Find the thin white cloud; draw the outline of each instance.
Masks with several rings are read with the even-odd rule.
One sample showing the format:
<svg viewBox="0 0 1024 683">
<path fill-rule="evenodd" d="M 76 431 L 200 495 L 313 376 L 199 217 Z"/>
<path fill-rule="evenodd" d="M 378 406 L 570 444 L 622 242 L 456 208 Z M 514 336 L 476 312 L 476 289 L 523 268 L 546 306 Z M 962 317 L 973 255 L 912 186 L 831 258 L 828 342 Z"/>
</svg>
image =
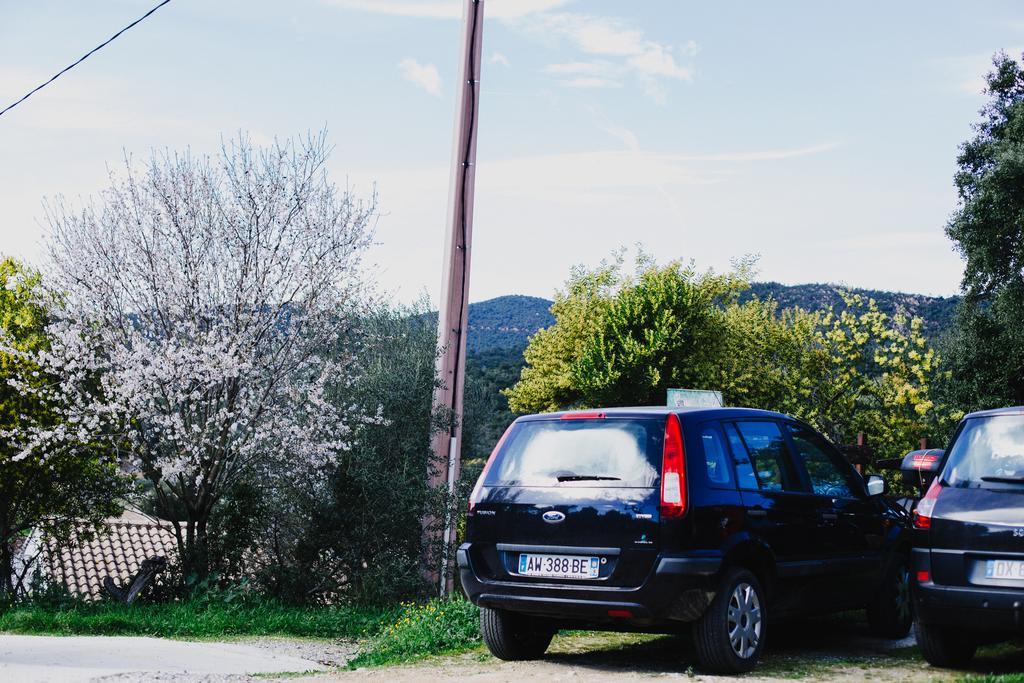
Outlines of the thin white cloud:
<svg viewBox="0 0 1024 683">
<path fill-rule="evenodd" d="M 460 0 L 320 0 L 325 4 L 343 9 L 376 13 L 397 16 L 419 18 L 456 19 L 461 17 L 463 4 Z M 516 19 L 533 13 L 551 10 L 567 4 L 572 0 L 488 0 L 484 9 L 485 17 L 500 19 Z"/>
<path fill-rule="evenodd" d="M 544 67 L 542 71 L 557 78 L 560 85 L 572 88 L 613 88 L 622 87 L 626 69 L 621 66 L 606 60 L 586 61 L 550 64 Z"/>
<path fill-rule="evenodd" d="M 619 81 L 612 79 L 596 77 L 579 77 L 561 80 L 560 83 L 563 87 L 584 89 L 595 88 L 620 88 L 623 84 Z"/>
<path fill-rule="evenodd" d="M 640 73 L 653 77 L 662 77 L 680 79 L 690 81 L 693 76 L 692 69 L 679 65 L 675 60 L 669 48 L 653 43 L 642 52 L 631 57 L 626 62 Z"/>
<path fill-rule="evenodd" d="M 585 54 L 600 56 L 599 60 L 548 65 L 544 72 L 557 76 L 564 76 L 571 73 L 578 77 L 559 80 L 566 87 L 579 87 L 580 82 L 607 85 L 620 84 L 629 73 L 635 77 L 647 95 L 658 101 L 666 99 L 666 80 L 691 81 L 694 76 L 693 67 L 679 62 L 678 57 L 691 58 L 700 50 L 694 41 L 688 41 L 677 50 L 673 46 L 648 39 L 642 31 L 614 18 L 563 12 L 540 14 L 521 24 L 529 31 L 542 36 L 565 40 Z"/>
<path fill-rule="evenodd" d="M 585 53 L 624 57 L 637 54 L 643 51 L 645 41 L 641 30 L 627 26 L 618 19 L 573 13 L 553 13 L 537 17 L 531 28 L 536 31 L 563 36 L 579 49 Z"/>
<path fill-rule="evenodd" d="M 620 72 L 622 68 L 608 61 L 591 61 L 589 62 L 574 62 L 550 64 L 544 67 L 543 72 L 559 76 L 568 75 L 593 76 L 608 76 Z"/>
<path fill-rule="evenodd" d="M 430 63 L 423 64 L 411 57 L 407 57 L 399 62 L 398 66 L 404 78 L 435 97 L 441 97 L 441 77 L 435 65 Z"/>
<path fill-rule="evenodd" d="M 950 243 L 944 232 L 940 229 L 924 232 L 893 231 L 882 234 L 864 235 L 839 239 L 826 240 L 820 243 L 830 248 L 849 250 L 907 249 L 920 248 L 948 248 Z"/>
<path fill-rule="evenodd" d="M 717 162 L 730 163 L 775 161 L 823 153 L 836 147 L 835 143 L 773 150 L 701 155 L 671 154 L 641 151 L 631 130 L 608 131 L 623 140 L 629 148 L 624 150 L 557 153 L 496 160 L 480 160 L 477 193 L 489 195 L 512 196 L 572 203 L 585 199 L 589 201 L 634 189 L 718 184 L 728 177 L 717 170 L 699 166 L 699 162 Z M 379 170 L 367 175 L 378 180 L 381 193 L 397 197 L 414 187 L 417 192 L 442 191 L 447 184 L 447 166 Z"/>
<path fill-rule="evenodd" d="M 823 153 L 839 148 L 842 144 L 838 142 L 829 142 L 804 147 L 750 152 L 724 153 L 701 155 L 688 155 L 675 157 L 680 161 L 703 162 L 751 162 L 781 160 Z"/>
<path fill-rule="evenodd" d="M 489 60 L 489 64 L 496 64 L 501 65 L 505 67 L 510 67 L 511 65 L 509 59 L 505 55 L 501 53 L 496 51 L 491 56 Z"/>
<path fill-rule="evenodd" d="M 588 105 L 588 109 L 593 117 L 598 128 L 607 133 L 624 144 L 627 149 L 636 152 L 640 152 L 640 146 L 638 136 L 630 129 L 616 124 L 609 120 L 601 111 L 594 107 Z"/>
</svg>

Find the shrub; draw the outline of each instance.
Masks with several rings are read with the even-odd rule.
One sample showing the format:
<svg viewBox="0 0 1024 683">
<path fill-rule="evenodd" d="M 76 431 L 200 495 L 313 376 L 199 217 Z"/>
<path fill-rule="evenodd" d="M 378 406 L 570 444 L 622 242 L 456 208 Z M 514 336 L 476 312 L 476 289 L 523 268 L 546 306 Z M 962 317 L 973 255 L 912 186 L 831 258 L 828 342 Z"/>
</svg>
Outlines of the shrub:
<svg viewBox="0 0 1024 683">
<path fill-rule="evenodd" d="M 403 609 L 392 623 L 384 627 L 367 642 L 360 654 L 349 663 L 350 668 L 405 662 L 431 655 L 448 653 L 473 647 L 481 642 L 478 607 L 461 598 L 437 599 L 422 604 L 402 603 Z"/>
</svg>

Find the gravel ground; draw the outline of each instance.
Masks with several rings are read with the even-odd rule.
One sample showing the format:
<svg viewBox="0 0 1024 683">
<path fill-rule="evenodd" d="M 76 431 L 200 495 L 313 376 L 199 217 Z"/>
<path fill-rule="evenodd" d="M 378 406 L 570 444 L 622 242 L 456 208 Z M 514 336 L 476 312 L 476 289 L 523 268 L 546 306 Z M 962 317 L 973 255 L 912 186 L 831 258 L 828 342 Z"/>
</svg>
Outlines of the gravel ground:
<svg viewBox="0 0 1024 683">
<path fill-rule="evenodd" d="M 310 660 L 329 667 L 342 667 L 356 654 L 358 647 L 357 643 L 342 641 L 329 641 L 268 637 L 258 638 L 246 638 L 233 641 L 239 644 L 252 646 L 269 651 L 275 654 Z"/>
<path fill-rule="evenodd" d="M 532 662 L 500 662 L 482 651 L 437 658 L 402 666 L 320 673 L 307 679 L 319 683 L 349 680 L 411 681 L 423 680 L 480 682 L 534 680 L 581 681 L 593 682 L 646 680 L 651 679 L 712 681 L 736 679 L 699 674 L 695 669 L 695 656 L 687 638 L 629 634 L 588 634 L 557 637 L 544 660 Z M 822 642 L 788 635 L 784 641 L 777 636 L 757 670 L 742 679 L 754 681 L 785 680 L 796 678 L 832 680 L 916 681 L 949 680 L 950 676 L 936 673 L 910 654 L 915 651 L 913 640 L 900 641 L 896 646 L 867 639 L 851 638 L 839 647 L 822 647 Z"/>
<path fill-rule="evenodd" d="M 274 637 L 237 638 L 226 642 L 232 645 L 251 646 L 281 656 L 311 661 L 327 667 L 336 668 L 344 666 L 355 654 L 358 648 L 355 643 L 342 641 L 328 641 Z M 263 675 L 257 677 L 246 675 L 207 674 L 201 675 L 173 673 L 128 673 L 94 679 L 103 683 L 249 683 L 257 681 L 278 680 L 295 680 L 294 676 L 290 675 L 284 679 Z"/>
<path fill-rule="evenodd" d="M 483 649 L 458 655 L 438 657 L 408 665 L 350 671 L 333 670 L 302 679 L 322 683 L 350 680 L 406 681 L 461 681 L 465 683 L 532 680 L 606 682 L 654 679 L 712 681 L 737 679 L 703 675 L 695 671 L 695 656 L 687 637 L 595 633 L 557 637 L 544 660 L 533 662 L 501 662 L 489 656 Z M 966 673 L 1017 672 L 1024 670 L 1024 652 L 1012 647 L 985 651 L 969 672 L 949 672 L 931 668 L 919 657 L 913 637 L 895 642 L 872 638 L 861 621 L 837 617 L 774 627 L 770 633 L 766 653 L 757 670 L 741 679 L 749 681 L 773 681 L 797 679 L 839 681 L 955 681 Z"/>
</svg>

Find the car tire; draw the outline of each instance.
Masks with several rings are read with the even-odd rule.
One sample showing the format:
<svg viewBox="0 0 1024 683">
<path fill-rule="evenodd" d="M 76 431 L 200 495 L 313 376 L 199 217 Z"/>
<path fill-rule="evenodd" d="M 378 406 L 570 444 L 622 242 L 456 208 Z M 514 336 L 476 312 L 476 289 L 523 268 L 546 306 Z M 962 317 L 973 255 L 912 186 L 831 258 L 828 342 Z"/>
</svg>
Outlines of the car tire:
<svg viewBox="0 0 1024 683">
<path fill-rule="evenodd" d="M 726 571 L 719 584 L 715 597 L 703 615 L 694 625 L 693 634 L 695 647 L 701 667 L 708 672 L 724 674 L 748 673 L 756 666 L 764 647 L 767 623 L 767 615 L 765 595 L 757 578 L 752 572 L 742 568 L 731 568 Z"/>
<path fill-rule="evenodd" d="M 913 606 L 910 590 L 910 570 L 907 562 L 901 558 L 886 573 L 885 579 L 867 609 L 867 616 L 870 632 L 877 637 L 891 639 L 902 639 L 908 635 L 913 625 Z"/>
<path fill-rule="evenodd" d="M 933 666 L 945 668 L 954 668 L 963 666 L 970 662 L 979 646 L 976 637 L 972 634 L 964 630 L 946 626 L 922 623 L 918 620 L 915 630 L 918 645 L 926 661 Z"/>
<path fill-rule="evenodd" d="M 492 655 L 505 661 L 517 661 L 537 659 L 544 655 L 556 631 L 541 620 L 530 616 L 504 610 L 485 607 L 480 607 L 480 629 L 485 643 Z"/>
</svg>

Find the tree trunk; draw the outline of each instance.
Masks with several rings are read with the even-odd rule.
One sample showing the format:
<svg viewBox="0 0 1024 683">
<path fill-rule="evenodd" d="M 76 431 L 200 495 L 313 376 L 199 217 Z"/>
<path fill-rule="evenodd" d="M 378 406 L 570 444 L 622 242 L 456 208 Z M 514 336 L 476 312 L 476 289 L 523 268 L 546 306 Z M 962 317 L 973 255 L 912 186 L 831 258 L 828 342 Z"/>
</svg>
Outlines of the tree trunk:
<svg viewBox="0 0 1024 683">
<path fill-rule="evenodd" d="M 190 512 L 186 521 L 184 538 L 179 540 L 179 548 L 183 577 L 187 580 L 198 582 L 205 580 L 209 576 L 208 547 L 208 514 Z"/>
<path fill-rule="evenodd" d="M 14 534 L 10 529 L 4 528 L 0 530 L 2 537 L 0 540 L 0 573 L 2 573 L 2 581 L 0 581 L 0 602 L 8 602 L 12 601 L 16 598 L 14 581 L 13 556 L 13 542 Z"/>
</svg>

